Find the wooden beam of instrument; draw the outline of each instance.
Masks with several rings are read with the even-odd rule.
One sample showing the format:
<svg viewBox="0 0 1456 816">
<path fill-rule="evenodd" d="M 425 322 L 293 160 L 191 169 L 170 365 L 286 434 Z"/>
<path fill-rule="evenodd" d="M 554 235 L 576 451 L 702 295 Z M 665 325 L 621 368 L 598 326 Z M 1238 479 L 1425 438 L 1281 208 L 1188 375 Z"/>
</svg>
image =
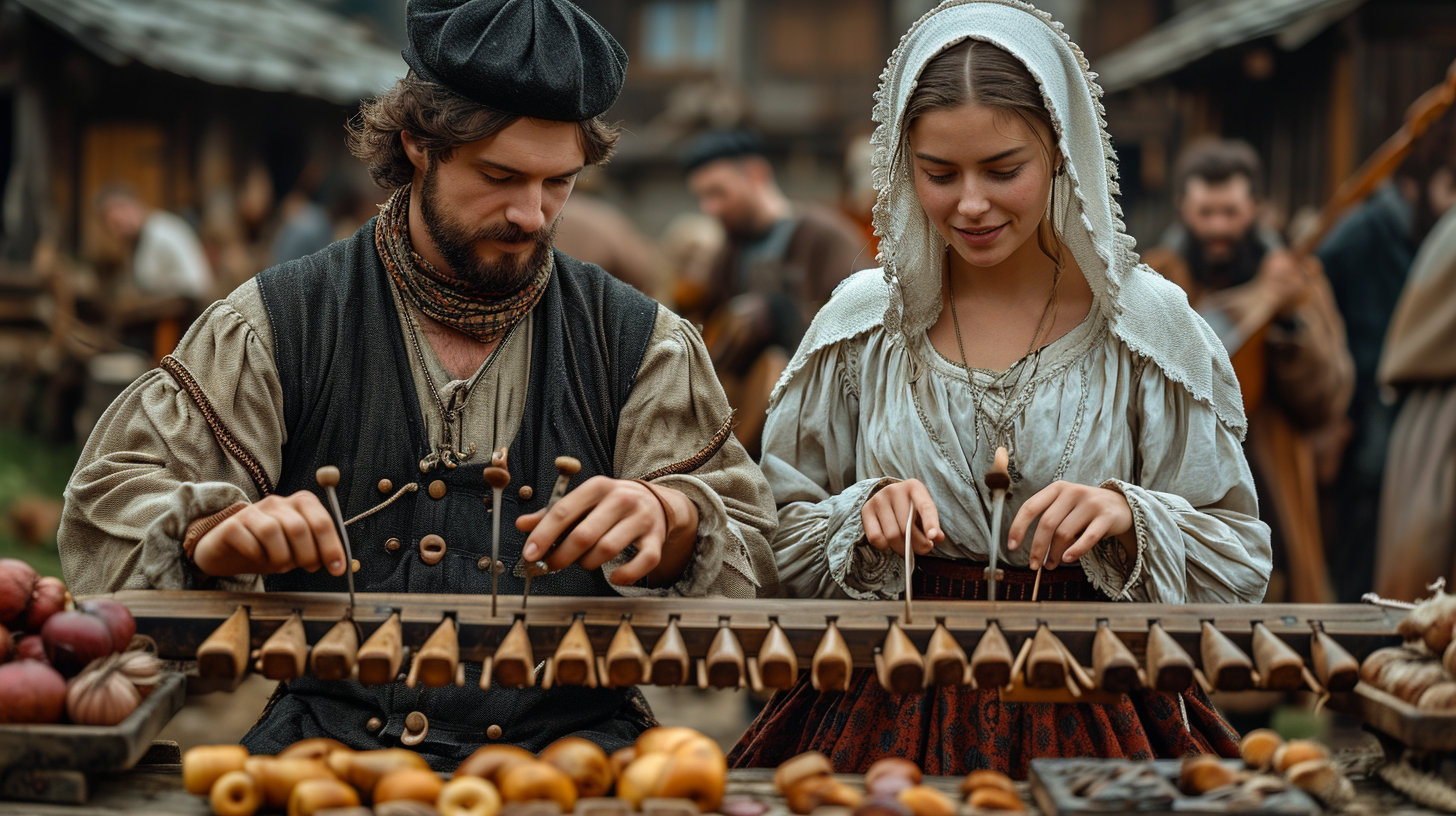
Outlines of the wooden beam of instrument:
<svg viewBox="0 0 1456 816">
<path fill-rule="evenodd" d="M 834 620 L 828 620 L 818 646 L 813 656 L 811 666 L 811 684 L 816 691 L 847 691 L 854 660 L 848 647 Z"/>
<path fill-rule="evenodd" d="M 445 616 L 425 643 L 417 652 L 410 675 L 427 688 L 438 688 L 464 682 L 459 673 L 460 658 L 457 625 L 453 618 Z M 415 682 L 406 682 L 411 688 Z"/>
<path fill-rule="evenodd" d="M 286 622 L 267 639 L 261 648 L 259 660 L 260 671 L 268 680 L 287 681 L 301 677 L 306 671 L 308 650 L 302 616 L 295 612 Z"/>
<path fill-rule="evenodd" d="M 954 685 L 963 683 L 967 675 L 968 657 L 965 651 L 942 623 L 938 623 L 931 636 L 924 657 L 924 670 L 927 677 L 936 685 Z"/>
<path fill-rule="evenodd" d="M 230 688 L 235 688 L 247 672 L 251 641 L 248 609 L 244 606 L 238 606 L 234 612 L 203 641 L 196 651 L 199 675 L 205 679 L 218 681 Z"/>
<path fill-rule="evenodd" d="M 988 624 L 970 659 L 969 670 L 973 686 L 980 689 L 1002 688 L 1011 682 L 1013 655 L 1006 639 L 998 623 L 993 621 Z"/>
<path fill-rule="evenodd" d="M 1253 628 L 1252 651 L 1262 688 L 1274 690 L 1297 690 L 1304 685 L 1303 677 L 1304 663 L 1300 655 L 1284 641 L 1274 634 L 1261 622 L 1256 622 Z"/>
<path fill-rule="evenodd" d="M 1026 661 L 1026 684 L 1034 688 L 1052 689 L 1065 686 L 1069 668 L 1065 657 L 1054 636 L 1046 625 L 1042 625 L 1037 631 L 1032 642 L 1032 647 Z"/>
<path fill-rule="evenodd" d="M 316 677 L 323 680 L 347 680 L 352 676 L 358 659 L 359 638 L 357 624 L 347 619 L 338 622 L 313 648 L 310 656 L 312 673 Z"/>
<path fill-rule="evenodd" d="M 605 674 L 608 685 L 615 687 L 623 687 L 644 683 L 650 676 L 650 661 L 649 656 L 635 632 L 628 618 L 623 618 L 608 647 L 605 658 Z"/>
<path fill-rule="evenodd" d="M 1165 631 L 1160 622 L 1154 622 L 1149 625 L 1147 633 L 1146 659 L 1148 680 L 1156 690 L 1170 692 L 1181 692 L 1187 690 L 1194 682 L 1194 661 L 1185 649 Z"/>
<path fill-rule="evenodd" d="M 1203 621 L 1200 645 L 1203 672 L 1215 690 L 1240 691 L 1252 688 L 1255 684 L 1253 661 L 1209 621 Z"/>
<path fill-rule="evenodd" d="M 729 626 L 729 619 L 723 618 L 720 622 L 719 630 L 710 645 L 700 673 L 700 687 L 738 688 L 746 684 L 746 657 L 743 647 Z"/>
<path fill-rule="evenodd" d="M 915 646 L 897 622 L 891 622 L 881 649 L 875 658 L 879 681 L 886 690 L 896 694 L 905 694 L 920 691 L 924 686 L 924 659 Z"/>
<path fill-rule="evenodd" d="M 398 613 L 391 613 L 384 623 L 365 641 L 358 651 L 358 680 L 363 685 L 381 685 L 394 681 L 398 675 L 403 661 L 403 650 L 402 627 Z"/>
<path fill-rule="evenodd" d="M 554 684 L 593 687 L 597 686 L 595 653 L 582 618 L 577 618 L 563 636 L 553 658 Z"/>
<path fill-rule="evenodd" d="M 994 621 L 1003 639 L 1019 646 L 1045 623 L 1084 666 L 1093 666 L 1093 645 L 1099 626 L 1105 625 L 1141 659 L 1144 642 L 1151 642 L 1154 656 L 1161 638 L 1149 630 L 1149 621 L 1159 621 L 1164 644 L 1173 640 L 1196 656 L 1204 620 L 1212 620 L 1245 654 L 1252 651 L 1253 622 L 1262 621 L 1269 631 L 1306 657 L 1316 627 L 1356 659 L 1402 641 L 1395 629 L 1406 612 L 1368 605 L 1240 604 L 1137 604 L 1045 602 L 1035 605 L 919 600 L 915 624 L 904 622 L 899 601 L 830 601 L 793 599 L 764 604 L 761 600 L 542 596 L 523 617 L 525 633 L 536 656 L 554 655 L 566 630 L 581 618 L 597 654 L 606 654 L 624 619 L 649 652 L 674 620 L 689 663 L 682 682 L 693 682 L 692 664 L 705 655 L 724 617 L 731 617 L 733 632 L 746 654 L 758 655 L 776 624 L 802 667 L 808 669 L 834 618 L 836 631 L 829 640 L 843 646 L 845 670 L 874 666 L 874 651 L 882 645 L 892 618 L 923 653 L 940 625 L 971 653 Z M 253 668 L 246 651 L 261 646 L 262 639 L 250 640 L 247 632 L 271 634 L 299 611 L 310 640 L 322 637 L 348 613 L 348 600 L 340 593 L 248 593 L 149 590 L 113 594 L 134 613 L 139 633 L 153 637 L 164 660 L 191 660 L 239 606 L 246 607 L 239 649 L 245 672 Z M 445 616 L 456 618 L 461 662 L 482 661 L 493 654 L 515 621 L 489 615 L 489 599 L 481 595 L 360 593 L 354 619 L 364 641 L 396 614 L 394 646 L 404 658 L 428 639 Z M 386 663 L 375 682 L 391 682 L 400 675 Z M 1146 684 L 1157 682 L 1157 672 L 1150 669 Z M 598 683 L 608 673 L 598 667 Z"/>
<path fill-rule="evenodd" d="M 650 658 L 652 683 L 656 685 L 671 686 L 678 686 L 687 682 L 690 668 L 690 656 L 678 625 L 678 618 L 669 618 L 668 625 L 655 645 Z"/>
<path fill-rule="evenodd" d="M 763 686 L 778 689 L 789 689 L 797 682 L 799 671 L 798 659 L 789 640 L 776 620 L 771 620 L 769 629 L 757 657 L 757 664 Z"/>
<path fill-rule="evenodd" d="M 1094 640 L 1092 653 L 1093 681 L 1096 687 L 1112 693 L 1130 693 L 1143 687 L 1138 665 L 1134 655 L 1110 627 L 1104 623 L 1099 625 Z"/>
<path fill-rule="evenodd" d="M 1352 690 L 1359 681 L 1359 662 L 1333 638 L 1321 629 L 1314 628 L 1311 641 L 1311 661 L 1315 675 L 1329 692 L 1343 692 Z"/>
</svg>

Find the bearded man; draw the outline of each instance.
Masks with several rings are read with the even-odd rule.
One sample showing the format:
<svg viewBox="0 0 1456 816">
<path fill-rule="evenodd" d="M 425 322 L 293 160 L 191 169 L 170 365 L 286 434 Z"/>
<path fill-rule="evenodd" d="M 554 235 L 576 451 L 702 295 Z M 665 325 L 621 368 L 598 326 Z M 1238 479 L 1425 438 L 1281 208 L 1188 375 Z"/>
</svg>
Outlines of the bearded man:
<svg viewBox="0 0 1456 816">
<path fill-rule="evenodd" d="M 1312 436 L 1343 418 L 1353 387 L 1353 368 L 1342 321 L 1329 286 L 1314 259 L 1298 259 L 1282 245 L 1278 235 L 1260 226 L 1262 169 L 1257 154 L 1246 142 L 1210 139 L 1190 146 L 1178 159 L 1175 170 L 1177 221 L 1165 234 L 1162 245 L 1144 254 L 1145 262 L 1186 290 L 1190 301 L 1225 343 L 1239 377 L 1250 422 L 1246 447 L 1259 496 L 1261 515 L 1272 527 L 1276 573 L 1270 584 L 1268 600 L 1329 601 L 1317 504 Z M 1268 326 L 1248 336 L 1239 336 L 1251 324 Z"/>
<path fill-rule="evenodd" d="M 705 279 L 681 281 L 675 293 L 679 308 L 705 322 L 704 334 L 719 376 L 738 415 L 737 433 L 756 459 L 770 394 L 814 315 L 848 274 L 874 265 L 874 255 L 851 221 L 837 211 L 807 202 L 791 202 L 779 187 L 762 141 L 750 131 L 732 130 L 704 133 L 690 145 L 682 161 L 686 180 L 702 211 L 721 222 L 727 237 Z"/>
<path fill-rule="evenodd" d="M 696 330 L 628 286 L 551 248 L 554 225 L 581 169 L 607 160 L 618 134 L 599 117 L 617 98 L 627 56 L 600 24 L 563 0 L 413 0 L 408 7 L 408 76 L 363 107 L 351 144 L 379 184 L 395 191 L 385 208 L 353 236 L 306 258 L 267 270 L 209 309 L 172 357 L 129 388 L 99 423 L 69 484 L 60 541 L 66 578 L 77 594 L 131 588 L 343 591 L 344 551 L 314 479 L 320 465 L 340 466 L 339 495 L 359 568 L 354 581 L 363 592 L 490 593 L 492 568 L 484 470 L 493 450 L 507 448 L 511 478 L 501 511 L 501 591 L 521 593 L 524 563 L 542 560 L 554 571 L 533 581 L 532 592 L 561 595 L 771 595 L 778 587 L 768 540 L 776 519 L 767 484 L 730 432 L 730 411 Z M 301 738 L 328 736 L 359 749 L 410 745 L 440 769 L 451 768 L 483 742 L 506 742 L 537 750 L 567 733 L 587 737 L 609 750 L 631 743 L 653 719 L 636 689 L 479 689 L 479 667 L 468 666 L 465 686 L 422 689 L 300 679 L 285 683 L 244 742 L 254 753 L 273 753 Z M 581 460 L 573 488 L 546 513 L 560 454 Z"/>
</svg>

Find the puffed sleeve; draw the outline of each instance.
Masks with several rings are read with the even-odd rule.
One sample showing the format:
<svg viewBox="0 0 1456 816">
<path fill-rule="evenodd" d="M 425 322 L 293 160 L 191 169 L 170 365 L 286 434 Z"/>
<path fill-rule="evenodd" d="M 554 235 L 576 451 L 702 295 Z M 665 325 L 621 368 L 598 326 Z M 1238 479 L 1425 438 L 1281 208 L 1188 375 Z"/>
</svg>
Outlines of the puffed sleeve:
<svg viewBox="0 0 1456 816">
<path fill-rule="evenodd" d="M 898 596 L 903 581 L 891 558 L 865 543 L 860 509 L 876 490 L 896 479 L 876 477 L 857 479 L 856 456 L 859 418 L 858 361 L 863 339 L 855 336 L 815 351 L 785 385 L 770 410 L 764 433 L 763 471 L 772 489 L 780 520 L 773 547 L 781 581 L 789 597 L 881 599 Z"/>
<path fill-rule="evenodd" d="M 92 432 L 65 491 L 65 505 L 58 537 L 65 580 L 76 595 L 131 589 L 187 589 L 200 575 L 186 565 L 182 545 L 189 524 L 261 496 L 245 467 L 223 450 L 199 407 L 171 374 L 159 368 L 140 377 L 113 402 Z M 214 408 L 217 417 L 242 447 L 252 453 L 272 484 L 279 478 L 285 434 L 281 388 L 271 349 L 271 330 L 255 282 L 249 281 L 226 300 L 211 305 L 185 335 L 173 356 L 186 367 Z M 226 589 L 261 589 L 260 577 L 244 575 L 209 581 L 208 585 Z"/>
<path fill-rule="evenodd" d="M 652 483 L 683 492 L 698 509 L 699 523 L 694 557 L 682 578 L 671 587 L 654 589 L 638 586 L 612 586 L 626 596 L 657 595 L 751 597 L 779 595 L 779 586 L 769 542 L 776 524 L 770 492 L 761 472 L 729 429 L 731 410 L 701 337 L 690 323 L 661 307 L 632 391 L 622 411 L 614 460 L 617 473 L 626 478 L 651 478 Z M 627 560 L 626 552 L 603 566 L 608 575 Z"/>
<path fill-rule="evenodd" d="M 1147 364 L 1137 381 L 1137 397 L 1130 404 L 1131 421 L 1137 430 L 1138 462 L 1136 484 L 1112 478 L 1101 485 L 1119 491 L 1126 498 L 1134 519 L 1135 556 L 1114 539 L 1099 544 L 1082 560 L 1091 580 L 1117 598 L 1154 603 L 1230 602 L 1255 604 L 1263 599 L 1271 569 L 1270 528 L 1259 519 L 1254 482 L 1237 433 L 1218 418 L 1210 405 L 1195 399 L 1184 387 L 1169 381 L 1155 365 Z"/>
</svg>

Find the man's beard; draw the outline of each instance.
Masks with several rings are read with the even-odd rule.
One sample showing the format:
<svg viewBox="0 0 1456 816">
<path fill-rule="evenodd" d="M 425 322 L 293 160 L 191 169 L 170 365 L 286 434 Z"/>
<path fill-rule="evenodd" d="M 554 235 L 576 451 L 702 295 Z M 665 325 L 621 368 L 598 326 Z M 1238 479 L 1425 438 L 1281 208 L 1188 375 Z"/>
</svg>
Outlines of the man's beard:
<svg viewBox="0 0 1456 816">
<path fill-rule="evenodd" d="M 540 230 L 528 233 L 508 222 L 493 226 L 473 227 L 455 220 L 441 206 L 438 198 L 436 164 L 432 162 L 424 174 L 420 204 L 421 219 L 437 250 L 447 263 L 454 278 L 463 288 L 481 296 L 502 297 L 517 293 L 531 283 L 546 263 L 550 253 L 559 218 Z M 507 243 L 533 242 L 534 247 L 528 252 L 514 255 L 504 254 L 491 262 L 480 258 L 477 248 L 480 243 L 491 240 Z"/>
<path fill-rule="evenodd" d="M 1194 281 L 1200 286 L 1206 289 L 1218 290 L 1247 283 L 1256 275 L 1267 249 L 1259 239 L 1254 228 L 1250 228 L 1243 236 L 1233 243 L 1231 251 L 1227 258 L 1216 261 L 1207 258 L 1202 241 L 1190 230 L 1186 254 L 1190 271 Z"/>
</svg>

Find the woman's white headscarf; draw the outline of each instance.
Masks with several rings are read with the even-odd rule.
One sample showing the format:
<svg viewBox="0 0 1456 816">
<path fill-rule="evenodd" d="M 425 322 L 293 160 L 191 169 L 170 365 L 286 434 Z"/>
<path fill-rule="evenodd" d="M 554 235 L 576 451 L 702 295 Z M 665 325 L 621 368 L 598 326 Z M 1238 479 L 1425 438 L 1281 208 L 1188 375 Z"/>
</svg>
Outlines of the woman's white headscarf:
<svg viewBox="0 0 1456 816">
<path fill-rule="evenodd" d="M 1242 434 L 1246 425 L 1239 387 L 1225 351 L 1207 324 L 1192 311 L 1182 290 L 1138 262 L 1134 240 L 1126 234 L 1116 196 L 1116 161 L 1106 129 L 1100 90 L 1083 54 L 1049 15 L 1020 0 L 947 0 L 921 18 L 905 34 L 882 75 L 874 109 L 873 180 L 878 193 L 872 221 L 880 240 L 883 284 L 871 270 L 854 276 L 818 315 L 780 383 L 780 389 L 814 351 L 882 323 L 892 337 L 912 336 L 934 324 L 942 307 L 941 282 L 946 243 L 919 205 L 902 117 L 924 66 L 939 53 L 968 38 L 991 42 L 1017 57 L 1037 80 L 1055 129 L 1066 172 L 1053 183 L 1057 228 L 1094 292 L 1095 304 L 1113 332 L 1135 353 L 1150 358 L 1170 379 L 1183 385 L 1196 399 L 1210 403 L 1222 421 Z"/>
</svg>

